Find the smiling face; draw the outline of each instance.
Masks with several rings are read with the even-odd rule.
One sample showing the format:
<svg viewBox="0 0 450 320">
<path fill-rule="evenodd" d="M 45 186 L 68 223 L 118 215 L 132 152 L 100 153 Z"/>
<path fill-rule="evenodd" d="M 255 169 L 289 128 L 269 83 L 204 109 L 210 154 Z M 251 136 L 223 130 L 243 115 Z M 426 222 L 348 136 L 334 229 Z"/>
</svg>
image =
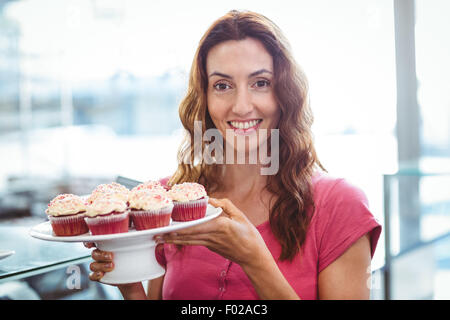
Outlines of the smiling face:
<svg viewBox="0 0 450 320">
<path fill-rule="evenodd" d="M 246 38 L 242 40 L 231 40 L 223 42 L 215 46 L 209 51 L 206 61 L 206 70 L 208 78 L 207 101 L 209 113 L 214 124 L 221 133 L 228 146 L 230 137 L 234 139 L 233 146 L 236 150 L 238 137 L 246 136 L 246 153 L 267 139 L 264 135 L 259 135 L 260 129 L 267 129 L 267 133 L 270 134 L 270 129 L 276 128 L 280 115 L 280 111 L 276 101 L 273 86 L 273 59 L 259 40 L 251 38 Z"/>
</svg>

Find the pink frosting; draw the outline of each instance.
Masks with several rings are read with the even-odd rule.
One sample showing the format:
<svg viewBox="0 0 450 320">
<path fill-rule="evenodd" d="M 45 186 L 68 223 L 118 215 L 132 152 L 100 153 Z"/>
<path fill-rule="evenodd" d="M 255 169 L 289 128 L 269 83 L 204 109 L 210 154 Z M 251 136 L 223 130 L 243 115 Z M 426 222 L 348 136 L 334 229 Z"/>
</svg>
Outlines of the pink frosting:
<svg viewBox="0 0 450 320">
<path fill-rule="evenodd" d="M 146 189 L 146 190 L 159 191 L 165 192 L 166 190 L 162 184 L 160 182 L 156 181 L 149 180 L 149 181 L 142 183 L 132 189 L 131 191 L 136 191 Z"/>
<path fill-rule="evenodd" d="M 188 182 L 184 182 L 186 183 L 178 184 L 174 185 L 168 192 L 169 196 L 173 201 L 186 202 L 199 199 L 208 195 L 203 185 L 196 183 Z"/>
<path fill-rule="evenodd" d="M 114 211 L 119 212 L 123 212 L 127 210 L 127 206 L 126 202 L 120 199 L 116 198 L 111 198 L 105 197 L 97 199 L 92 203 L 87 205 L 86 216 L 90 217 L 94 217 L 100 215 L 108 214 Z"/>
<path fill-rule="evenodd" d="M 82 198 L 76 195 L 72 194 L 60 194 L 50 201 L 46 210 L 46 214 L 54 216 L 70 215 L 85 211 L 86 209 L 86 205 Z"/>
<path fill-rule="evenodd" d="M 126 202 L 128 198 L 128 196 L 129 190 L 124 186 L 115 182 L 113 182 L 109 184 L 102 184 L 96 187 L 89 197 L 87 199 L 87 204 L 91 204 L 98 199 L 103 198 L 104 198 L 106 194 L 110 199 L 113 194 L 115 198 L 117 198 Z"/>
<path fill-rule="evenodd" d="M 144 210 L 158 210 L 169 206 L 173 206 L 173 202 L 168 196 L 165 190 L 161 191 L 160 189 L 141 189 L 137 190 L 131 190 L 129 197 L 129 204 L 130 208 Z"/>
</svg>

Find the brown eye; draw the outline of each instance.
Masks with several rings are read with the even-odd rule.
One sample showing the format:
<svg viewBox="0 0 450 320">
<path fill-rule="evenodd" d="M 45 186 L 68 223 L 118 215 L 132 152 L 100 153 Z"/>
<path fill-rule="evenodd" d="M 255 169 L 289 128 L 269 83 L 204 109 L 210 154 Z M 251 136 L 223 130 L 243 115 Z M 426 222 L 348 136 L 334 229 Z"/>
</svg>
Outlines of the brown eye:
<svg viewBox="0 0 450 320">
<path fill-rule="evenodd" d="M 270 86 L 270 82 L 267 80 L 259 80 L 255 83 L 255 87 L 259 88 L 266 87 Z"/>
<path fill-rule="evenodd" d="M 214 87 L 216 90 L 223 91 L 228 89 L 231 87 L 228 84 L 224 83 L 218 83 L 214 85 Z"/>
</svg>

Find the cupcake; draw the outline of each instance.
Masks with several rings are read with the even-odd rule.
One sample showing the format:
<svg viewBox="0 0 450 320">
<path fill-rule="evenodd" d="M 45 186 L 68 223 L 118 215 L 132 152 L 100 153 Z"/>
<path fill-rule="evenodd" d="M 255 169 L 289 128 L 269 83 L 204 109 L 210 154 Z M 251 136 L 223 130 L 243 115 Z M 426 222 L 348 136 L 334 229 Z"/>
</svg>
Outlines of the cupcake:
<svg viewBox="0 0 450 320">
<path fill-rule="evenodd" d="M 134 188 L 129 195 L 129 200 L 130 216 L 136 230 L 143 230 L 167 226 L 171 223 L 170 222 L 173 206 L 174 206 L 172 201 L 168 196 L 165 190 L 155 189 L 157 190 L 142 188 Z"/>
<path fill-rule="evenodd" d="M 109 184 L 103 184 L 99 185 L 93 190 L 91 194 L 87 199 L 87 204 L 92 204 L 97 199 L 101 198 L 106 195 L 110 194 L 114 194 L 115 197 L 122 200 L 126 202 L 128 198 L 128 196 L 129 190 L 124 186 L 115 182 L 113 182 Z"/>
<path fill-rule="evenodd" d="M 92 204 L 94 202 L 98 199 L 110 196 L 112 195 L 116 198 L 127 202 L 128 200 L 129 189 L 122 185 L 115 182 L 107 184 L 101 184 L 96 187 L 89 196 L 86 201 L 88 205 Z M 132 226 L 132 222 L 129 218 L 129 228 L 133 227 Z"/>
<path fill-rule="evenodd" d="M 199 219 L 204 217 L 206 213 L 208 198 L 206 191 L 203 185 L 196 183 L 185 182 L 185 183 L 174 185 L 168 192 L 169 197 L 173 200 L 174 206 L 172 213 L 172 219 L 175 221 L 189 221 Z"/>
<path fill-rule="evenodd" d="M 61 194 L 51 200 L 45 212 L 47 214 L 54 233 L 57 236 L 74 236 L 83 234 L 89 231 L 84 219 L 86 210 L 86 205 L 82 198 L 76 195 L 70 194 Z"/>
<path fill-rule="evenodd" d="M 109 194 L 102 197 L 98 198 L 90 204 L 87 205 L 86 215 L 85 220 L 92 235 L 110 234 L 128 232 L 129 228 L 129 212 L 126 201 L 114 194 Z"/>
</svg>

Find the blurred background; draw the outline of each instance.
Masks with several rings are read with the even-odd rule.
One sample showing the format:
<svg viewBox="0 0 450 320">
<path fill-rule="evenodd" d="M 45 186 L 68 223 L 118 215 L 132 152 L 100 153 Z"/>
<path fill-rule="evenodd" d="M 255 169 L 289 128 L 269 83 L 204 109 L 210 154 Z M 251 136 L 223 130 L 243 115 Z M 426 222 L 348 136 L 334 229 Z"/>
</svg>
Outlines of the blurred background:
<svg viewBox="0 0 450 320">
<path fill-rule="evenodd" d="M 59 193 L 88 194 L 97 184 L 115 181 L 130 182 L 161 178 L 171 174 L 177 166 L 176 153 L 183 133 L 178 114 L 178 105 L 185 92 L 190 67 L 198 41 L 213 21 L 232 9 L 246 9 L 264 14 L 276 23 L 289 39 L 295 56 L 309 79 L 315 123 L 313 129 L 319 157 L 331 175 L 344 177 L 365 190 L 373 213 L 384 227 L 372 265 L 372 299 L 450 299 L 450 58 L 450 2 L 446 0 L 303 0 L 299 1 L 231 0 L 224 2 L 193 1 L 85 0 L 0 0 L 0 234 L 0 299 L 121 299 L 116 288 L 91 283 L 87 280 L 89 253 L 79 244 L 47 243 L 27 236 L 29 227 L 46 220 L 44 211 L 49 200 Z M 71 273 L 78 265 L 82 281 L 74 286 L 67 283 Z"/>
</svg>

